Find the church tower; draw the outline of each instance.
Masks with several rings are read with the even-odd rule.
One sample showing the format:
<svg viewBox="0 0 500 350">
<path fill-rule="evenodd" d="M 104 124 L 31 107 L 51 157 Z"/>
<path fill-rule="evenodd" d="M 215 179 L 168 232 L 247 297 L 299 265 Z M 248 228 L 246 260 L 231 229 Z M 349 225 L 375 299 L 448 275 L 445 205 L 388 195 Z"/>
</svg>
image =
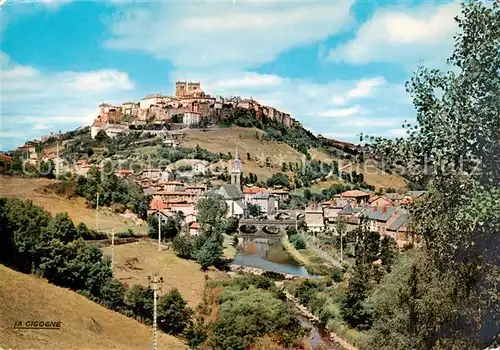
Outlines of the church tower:
<svg viewBox="0 0 500 350">
<path fill-rule="evenodd" d="M 242 190 L 243 180 L 242 182 L 243 175 L 243 171 L 241 166 L 241 162 L 239 154 L 238 148 L 237 146 L 236 150 L 234 162 L 234 167 L 232 171 L 231 172 L 231 184 L 236 186 Z"/>
</svg>

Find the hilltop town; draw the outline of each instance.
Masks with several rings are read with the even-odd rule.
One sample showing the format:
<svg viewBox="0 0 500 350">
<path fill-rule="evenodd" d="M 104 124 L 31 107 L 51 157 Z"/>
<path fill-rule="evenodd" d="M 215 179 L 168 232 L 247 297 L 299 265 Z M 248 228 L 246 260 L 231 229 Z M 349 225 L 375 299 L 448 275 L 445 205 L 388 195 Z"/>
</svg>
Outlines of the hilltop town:
<svg viewBox="0 0 500 350">
<path fill-rule="evenodd" d="M 247 110 L 255 111 L 255 115 L 258 120 L 265 118 L 275 121 L 287 127 L 302 127 L 301 123 L 296 120 L 286 113 L 269 106 L 261 105 L 258 101 L 236 97 L 225 98 L 220 96 L 213 97 L 204 92 L 199 82 L 177 81 L 175 85 L 175 96 L 164 96 L 160 94 L 151 94 L 144 97 L 137 102 L 126 102 L 118 106 L 104 103 L 99 106 L 99 115 L 92 124 L 91 133 L 93 138 L 100 130 L 104 130 L 108 135 L 119 133 L 125 129 L 127 125 L 141 125 L 170 122 L 179 122 L 187 126 L 217 123 L 222 117 L 220 111 L 226 108 L 243 108 Z"/>
</svg>

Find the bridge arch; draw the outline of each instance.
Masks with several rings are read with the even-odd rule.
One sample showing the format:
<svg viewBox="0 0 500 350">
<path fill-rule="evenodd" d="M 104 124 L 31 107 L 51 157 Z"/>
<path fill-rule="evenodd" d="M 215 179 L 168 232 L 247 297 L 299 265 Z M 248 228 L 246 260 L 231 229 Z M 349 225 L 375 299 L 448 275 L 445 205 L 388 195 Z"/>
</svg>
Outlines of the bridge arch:
<svg viewBox="0 0 500 350">
<path fill-rule="evenodd" d="M 291 215 L 289 213 L 285 212 L 281 212 L 274 216 L 277 220 L 281 220 L 285 219 L 286 220 L 291 219 Z"/>
<path fill-rule="evenodd" d="M 270 225 L 268 226 L 264 226 L 262 229 L 263 232 L 267 234 L 276 235 L 280 234 L 281 231 L 280 228 L 275 226 Z"/>
<path fill-rule="evenodd" d="M 258 230 L 258 228 L 254 225 L 248 224 L 244 224 L 239 227 L 239 231 L 242 233 L 247 234 L 252 234 L 257 232 Z"/>
</svg>

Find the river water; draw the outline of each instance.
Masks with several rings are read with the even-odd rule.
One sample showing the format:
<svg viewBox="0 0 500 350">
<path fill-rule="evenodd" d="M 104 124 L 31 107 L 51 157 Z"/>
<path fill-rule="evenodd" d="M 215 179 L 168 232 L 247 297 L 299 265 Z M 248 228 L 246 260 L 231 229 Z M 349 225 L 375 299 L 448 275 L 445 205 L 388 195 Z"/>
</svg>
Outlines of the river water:
<svg viewBox="0 0 500 350">
<path fill-rule="evenodd" d="M 281 245 L 279 238 L 241 238 L 237 249 L 238 252 L 233 263 L 242 266 L 257 268 L 304 277 L 316 277 L 309 274 L 306 269 L 290 257 Z M 341 348 L 331 340 L 328 332 L 323 325 L 314 323 L 304 316 L 299 313 L 299 319 L 303 327 L 310 330 L 308 339 L 313 348 L 337 350 Z M 289 307 L 294 307 L 291 303 Z"/>
<path fill-rule="evenodd" d="M 237 248 L 238 252 L 233 263 L 242 266 L 257 268 L 303 277 L 313 277 L 308 273 L 306 269 L 290 257 L 283 248 L 280 243 L 279 238 L 242 238 Z"/>
</svg>

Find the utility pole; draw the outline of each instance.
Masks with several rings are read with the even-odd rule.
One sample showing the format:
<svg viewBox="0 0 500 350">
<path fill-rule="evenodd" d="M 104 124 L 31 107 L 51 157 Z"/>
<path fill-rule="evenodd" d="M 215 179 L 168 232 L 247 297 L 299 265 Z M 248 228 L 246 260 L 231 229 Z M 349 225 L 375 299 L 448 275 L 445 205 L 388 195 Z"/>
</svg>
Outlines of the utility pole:
<svg viewBox="0 0 500 350">
<path fill-rule="evenodd" d="M 60 178 L 59 177 L 59 143 L 57 140 L 56 145 L 56 179 Z"/>
<path fill-rule="evenodd" d="M 158 211 L 158 251 L 161 251 L 161 213 L 162 212 Z"/>
<path fill-rule="evenodd" d="M 343 243 L 342 234 L 342 230 L 340 230 L 340 259 L 342 263 L 343 260 Z"/>
<path fill-rule="evenodd" d="M 96 229 L 98 232 L 99 228 L 99 217 L 98 213 L 99 205 L 99 192 L 97 192 L 96 197 Z"/>
<path fill-rule="evenodd" d="M 112 236 L 111 243 L 112 247 L 111 252 L 111 269 L 114 276 L 114 244 L 115 230 L 113 227 L 112 232 Z"/>
<path fill-rule="evenodd" d="M 342 263 L 343 259 L 343 239 L 342 235 L 345 227 L 345 224 L 340 216 L 337 216 L 337 225 L 336 229 L 340 236 L 340 260 Z"/>
<path fill-rule="evenodd" d="M 154 301 L 153 308 L 154 308 L 153 313 L 153 350 L 157 350 L 157 303 L 158 291 L 161 291 L 161 285 L 163 282 L 163 278 L 158 276 L 156 272 L 152 277 L 148 275 L 148 279 L 150 284 L 153 291 L 153 297 Z"/>
</svg>

